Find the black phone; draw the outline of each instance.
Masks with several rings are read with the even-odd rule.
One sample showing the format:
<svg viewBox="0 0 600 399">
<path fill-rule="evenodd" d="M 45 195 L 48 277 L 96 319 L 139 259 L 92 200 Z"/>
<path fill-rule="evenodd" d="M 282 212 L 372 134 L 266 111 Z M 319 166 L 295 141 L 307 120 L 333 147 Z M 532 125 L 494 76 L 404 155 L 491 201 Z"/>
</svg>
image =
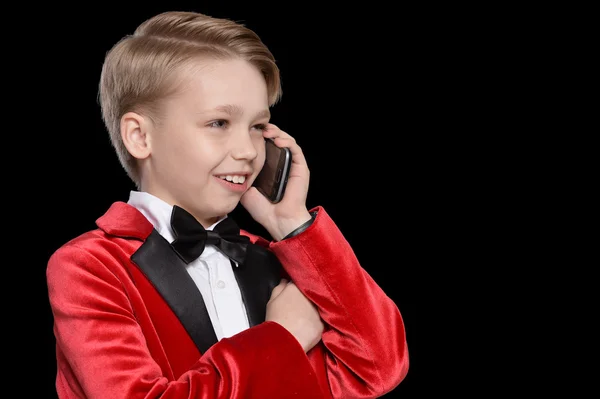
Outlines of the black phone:
<svg viewBox="0 0 600 399">
<path fill-rule="evenodd" d="M 280 202 L 284 195 L 292 162 L 291 150 L 286 147 L 278 147 L 272 139 L 267 138 L 265 141 L 266 148 L 264 165 L 254 181 L 253 186 L 267 198 L 272 203 L 276 203 Z"/>
</svg>

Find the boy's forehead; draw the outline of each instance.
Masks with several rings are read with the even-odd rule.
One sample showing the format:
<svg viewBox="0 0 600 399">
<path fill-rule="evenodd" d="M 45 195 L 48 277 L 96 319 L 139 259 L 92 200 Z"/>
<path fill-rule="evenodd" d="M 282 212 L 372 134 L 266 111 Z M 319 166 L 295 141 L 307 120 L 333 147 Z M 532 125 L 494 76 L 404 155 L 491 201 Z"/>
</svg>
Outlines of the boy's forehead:
<svg viewBox="0 0 600 399">
<path fill-rule="evenodd" d="M 260 71 L 250 64 L 244 61 L 231 61 L 201 60 L 195 62 L 192 68 L 185 68 L 179 77 L 180 93 L 194 102 L 198 111 L 219 111 L 234 116 L 249 113 L 261 113 L 260 117 L 269 116 L 268 91 L 266 82 Z"/>
<path fill-rule="evenodd" d="M 213 111 L 221 112 L 233 116 L 243 116 L 246 111 L 243 107 L 237 104 L 222 104 L 214 107 Z M 267 107 L 263 109 L 259 109 L 254 116 L 257 118 L 270 118 L 270 111 Z"/>
</svg>

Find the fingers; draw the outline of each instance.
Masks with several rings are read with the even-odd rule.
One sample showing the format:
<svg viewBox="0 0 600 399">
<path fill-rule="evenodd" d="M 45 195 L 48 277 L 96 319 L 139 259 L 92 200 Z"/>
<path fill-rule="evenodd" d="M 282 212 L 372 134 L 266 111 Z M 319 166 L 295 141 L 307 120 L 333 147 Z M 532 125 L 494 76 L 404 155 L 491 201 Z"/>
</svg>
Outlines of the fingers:
<svg viewBox="0 0 600 399">
<path fill-rule="evenodd" d="M 282 130 L 277 126 L 273 124 L 269 123 L 263 133 L 264 137 L 272 138 L 283 137 L 287 138 L 291 138 L 291 136 L 287 133 Z"/>
<path fill-rule="evenodd" d="M 277 297 L 286 287 L 288 284 L 288 280 L 284 279 L 282 279 L 278 285 L 272 290 L 271 297 L 269 298 L 273 299 Z"/>
<path fill-rule="evenodd" d="M 263 134 L 263 137 L 273 139 L 276 145 L 280 147 L 288 147 L 292 152 L 292 159 L 294 163 L 307 164 L 302 150 L 293 137 L 287 133 L 283 131 L 274 124 L 268 124 L 266 129 Z"/>
<path fill-rule="evenodd" d="M 295 144 L 296 144 L 296 140 L 292 136 L 278 128 L 277 126 L 269 123 L 267 128 L 262 135 L 266 138 L 272 139 L 278 143 L 285 143 L 284 145 L 278 144 L 279 146 L 283 146 L 290 147 Z"/>
</svg>

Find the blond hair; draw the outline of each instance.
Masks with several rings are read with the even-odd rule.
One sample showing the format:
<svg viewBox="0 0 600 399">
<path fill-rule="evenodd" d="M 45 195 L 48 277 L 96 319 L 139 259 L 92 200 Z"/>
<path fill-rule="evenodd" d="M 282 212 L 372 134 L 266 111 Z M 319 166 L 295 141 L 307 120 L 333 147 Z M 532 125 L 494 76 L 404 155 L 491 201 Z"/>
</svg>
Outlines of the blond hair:
<svg viewBox="0 0 600 399">
<path fill-rule="evenodd" d="M 236 58 L 246 60 L 257 68 L 264 76 L 268 92 L 270 107 L 280 99 L 282 93 L 279 70 L 270 51 L 255 32 L 241 24 L 227 19 L 217 18 L 194 12 L 165 12 L 148 19 L 139 26 L 132 35 L 125 36 L 108 51 L 102 68 L 99 89 L 99 100 L 102 113 L 102 117 L 119 160 L 126 173 L 139 189 L 140 179 L 136 161 L 127 150 L 122 140 L 120 130 L 120 119 L 126 113 L 132 111 L 145 113 L 154 120 L 160 120 L 160 101 L 178 90 L 177 73 L 201 56 L 217 59 L 227 59 Z"/>
</svg>

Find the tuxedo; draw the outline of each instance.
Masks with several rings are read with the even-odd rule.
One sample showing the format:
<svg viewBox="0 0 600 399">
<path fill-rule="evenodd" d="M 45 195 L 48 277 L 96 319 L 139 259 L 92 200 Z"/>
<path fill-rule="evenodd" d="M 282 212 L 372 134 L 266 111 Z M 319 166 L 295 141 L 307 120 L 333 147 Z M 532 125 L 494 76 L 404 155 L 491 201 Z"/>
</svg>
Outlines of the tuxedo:
<svg viewBox="0 0 600 399">
<path fill-rule="evenodd" d="M 231 336 L 246 329 L 250 326 L 239 282 L 239 262 L 232 261 L 219 247 L 212 245 L 207 245 L 197 254 L 192 255 L 189 260 L 184 258 L 186 270 L 202 295 L 202 301 L 218 339 Z M 135 207 L 153 224 L 155 230 L 170 243 L 173 243 L 178 235 L 175 231 L 177 224 L 173 205 L 147 192 L 132 190 L 127 203 Z M 232 218 L 227 215 L 206 228 L 200 227 L 207 231 L 213 231 Z M 194 224 L 199 225 L 197 221 L 193 216 L 189 215 Z M 205 241 L 196 237 L 189 237 L 193 241 Z M 236 233 L 239 234 L 239 228 L 236 224 L 237 229 Z"/>
<path fill-rule="evenodd" d="M 50 257 L 46 271 L 50 304 L 53 313 L 57 361 L 56 387 L 60 398 L 264 398 L 376 398 L 395 388 L 406 375 L 409 363 L 403 320 L 397 307 L 360 265 L 352 249 L 326 211 L 321 206 L 312 225 L 299 235 L 279 242 L 271 242 L 243 230 L 239 231 L 250 240 L 243 263 L 234 268 L 249 326 L 238 334 L 217 339 L 201 293 L 185 269 L 185 264 L 170 244 L 138 209 L 124 202 L 115 202 L 96 222 L 97 227 L 64 244 Z M 272 291 L 283 276 L 290 278 L 318 309 L 325 326 L 321 341 L 307 353 L 290 333 L 276 322 L 265 321 L 266 307 Z"/>
</svg>

